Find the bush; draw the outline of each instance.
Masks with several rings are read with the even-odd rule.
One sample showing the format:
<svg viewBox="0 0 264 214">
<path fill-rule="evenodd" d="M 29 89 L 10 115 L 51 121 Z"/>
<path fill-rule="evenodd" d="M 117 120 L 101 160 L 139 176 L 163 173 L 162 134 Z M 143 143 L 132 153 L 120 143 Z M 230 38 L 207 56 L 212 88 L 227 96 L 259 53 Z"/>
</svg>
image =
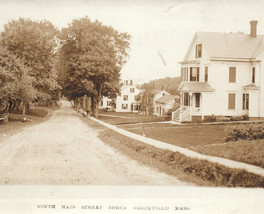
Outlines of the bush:
<svg viewBox="0 0 264 214">
<path fill-rule="evenodd" d="M 242 117 L 244 121 L 248 121 L 249 119 L 249 118 L 248 114 L 244 114 L 246 115 L 242 115 Z"/>
<path fill-rule="evenodd" d="M 211 115 L 211 116 L 206 117 L 205 121 L 212 122 L 216 122 L 216 116 L 215 115 Z"/>
<path fill-rule="evenodd" d="M 249 140 L 264 139 L 264 133 L 263 124 L 259 124 L 241 125 L 241 124 L 232 128 L 230 126 L 226 131 L 226 136 L 225 141 L 236 141 L 241 139 L 242 140 Z"/>
<path fill-rule="evenodd" d="M 230 116 L 230 121 L 242 121 L 243 120 L 243 116 L 232 116 L 231 118 Z"/>
</svg>

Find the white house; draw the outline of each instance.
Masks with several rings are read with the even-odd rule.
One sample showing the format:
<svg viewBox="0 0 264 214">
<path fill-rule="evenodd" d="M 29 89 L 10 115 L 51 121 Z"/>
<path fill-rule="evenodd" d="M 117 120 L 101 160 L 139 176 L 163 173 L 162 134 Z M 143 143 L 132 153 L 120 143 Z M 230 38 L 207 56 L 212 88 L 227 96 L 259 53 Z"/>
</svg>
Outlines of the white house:
<svg viewBox="0 0 264 214">
<path fill-rule="evenodd" d="M 153 99 L 154 101 L 165 95 L 170 95 L 170 93 L 169 93 L 165 90 L 160 90 L 156 89 L 155 91 L 154 89 L 154 98 Z"/>
<path fill-rule="evenodd" d="M 155 89 L 154 92 L 153 102 L 154 110 L 153 114 L 157 116 L 160 116 L 160 112 L 158 108 L 157 110 L 157 107 L 155 101 L 162 97 L 166 95 L 170 95 L 170 93 L 169 93 L 165 90 L 161 90 Z"/>
<path fill-rule="evenodd" d="M 158 116 L 163 116 L 171 109 L 172 109 L 175 103 L 176 101 L 177 103 L 177 98 L 179 98 L 179 96 L 171 95 L 166 95 L 162 96 L 158 99 L 154 101 L 154 114 Z"/>
<path fill-rule="evenodd" d="M 99 108 L 104 109 L 110 110 L 114 108 L 113 103 L 114 103 L 113 99 L 105 96 L 103 96 L 100 104 Z"/>
<path fill-rule="evenodd" d="M 173 119 L 177 118 L 181 121 L 202 120 L 211 115 L 220 116 L 236 116 L 248 114 L 252 118 L 257 118 L 264 117 L 264 36 L 257 35 L 257 21 L 250 21 L 251 27 L 250 34 L 236 33 L 226 33 L 198 32 L 194 35 L 193 39 L 181 64 L 181 81 L 179 88 L 181 95 L 181 106 L 177 111 L 173 113 Z"/>
<path fill-rule="evenodd" d="M 132 79 L 130 82 L 126 80 L 120 90 L 120 94 L 116 97 L 116 112 L 137 112 L 140 110 L 140 106 L 139 102 L 136 101 L 136 96 L 140 93 L 140 89 L 137 88 L 136 85 L 133 84 Z"/>
</svg>

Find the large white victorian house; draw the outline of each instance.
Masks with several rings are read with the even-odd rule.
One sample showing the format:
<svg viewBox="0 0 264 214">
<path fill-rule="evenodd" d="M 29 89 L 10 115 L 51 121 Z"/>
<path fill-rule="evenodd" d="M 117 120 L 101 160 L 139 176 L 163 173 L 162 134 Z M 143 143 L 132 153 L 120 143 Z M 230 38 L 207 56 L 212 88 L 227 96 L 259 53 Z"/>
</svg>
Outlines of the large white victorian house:
<svg viewBox="0 0 264 214">
<path fill-rule="evenodd" d="M 220 116 L 236 116 L 248 114 L 249 117 L 254 118 L 264 117 L 264 35 L 257 35 L 257 21 L 250 21 L 251 29 L 250 34 L 236 33 L 226 33 L 198 32 L 194 35 L 193 39 L 181 64 L 181 82 L 179 88 L 181 95 L 181 106 L 177 111 L 173 113 L 173 119 L 177 118 L 181 121 L 189 121 L 202 120 L 211 115 Z"/>
</svg>

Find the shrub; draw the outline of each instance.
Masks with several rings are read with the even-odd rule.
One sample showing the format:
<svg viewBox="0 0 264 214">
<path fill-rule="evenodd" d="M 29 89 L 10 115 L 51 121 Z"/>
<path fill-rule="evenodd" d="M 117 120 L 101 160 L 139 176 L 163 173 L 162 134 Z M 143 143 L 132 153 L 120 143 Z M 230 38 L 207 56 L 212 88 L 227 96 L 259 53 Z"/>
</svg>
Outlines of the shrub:
<svg viewBox="0 0 264 214">
<path fill-rule="evenodd" d="M 228 129 L 226 131 L 226 136 L 225 141 L 236 141 L 240 139 L 243 140 L 249 140 L 264 139 L 264 133 L 263 124 L 259 124 L 241 125 L 241 124 L 237 126 L 232 127 L 234 128 L 228 127 Z"/>
<path fill-rule="evenodd" d="M 230 116 L 230 121 L 242 121 L 243 120 L 243 116 L 232 116 L 231 118 Z"/>
<path fill-rule="evenodd" d="M 212 122 L 216 122 L 216 116 L 215 115 L 211 115 L 211 116 L 206 117 L 205 121 Z"/>
<path fill-rule="evenodd" d="M 246 115 L 242 115 L 242 117 L 244 121 L 248 121 L 249 119 L 249 118 L 248 114 L 244 114 Z"/>
</svg>

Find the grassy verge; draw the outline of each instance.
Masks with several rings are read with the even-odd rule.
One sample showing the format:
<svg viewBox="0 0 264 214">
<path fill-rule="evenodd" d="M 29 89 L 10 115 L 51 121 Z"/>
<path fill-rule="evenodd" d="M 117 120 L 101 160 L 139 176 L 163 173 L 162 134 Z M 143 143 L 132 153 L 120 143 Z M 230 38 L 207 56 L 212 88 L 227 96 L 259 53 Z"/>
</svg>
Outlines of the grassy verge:
<svg viewBox="0 0 264 214">
<path fill-rule="evenodd" d="M 99 119 L 105 122 L 109 123 L 113 125 L 128 124 L 140 123 L 157 122 L 166 121 L 168 117 L 164 117 L 150 116 L 134 113 L 131 113 L 107 112 L 103 110 L 100 110 L 99 113 Z"/>
<path fill-rule="evenodd" d="M 250 164 L 264 168 L 264 140 L 262 139 L 260 140 L 244 141 L 230 142 L 221 144 L 213 145 L 200 146 L 193 148 L 193 150 L 206 155 L 216 156 L 225 158 L 233 160 Z"/>
<path fill-rule="evenodd" d="M 84 120 L 88 125 L 100 130 L 100 139 L 111 146 L 132 158 L 140 162 L 151 166 L 161 171 L 175 176 L 183 181 L 193 183 L 202 186 L 215 186 L 238 187 L 264 187 L 264 178 L 260 176 L 242 170 L 229 168 L 215 163 L 188 157 L 177 152 L 173 152 L 156 148 L 154 147 L 124 136 L 102 126 L 88 119 L 84 118 Z"/>
<path fill-rule="evenodd" d="M 138 125 L 122 126 L 122 128 L 137 134 L 142 135 L 142 126 L 147 137 L 163 141 L 170 144 L 180 146 L 186 148 L 195 147 L 195 146 L 212 144 L 217 143 L 223 142 L 224 138 L 225 130 L 226 125 L 187 125 L 183 126 L 168 124 L 146 124 L 142 125 Z"/>
<path fill-rule="evenodd" d="M 59 106 L 49 107 L 36 106 L 32 106 L 26 117 L 29 121 L 30 122 L 22 122 L 23 116 L 22 116 L 20 111 L 10 113 L 9 116 L 9 122 L 7 123 L 1 123 L 0 126 L 0 141 L 1 141 L 16 133 L 20 131 L 24 128 L 30 126 L 43 122 L 48 119 L 53 111 L 59 108 Z"/>
</svg>

